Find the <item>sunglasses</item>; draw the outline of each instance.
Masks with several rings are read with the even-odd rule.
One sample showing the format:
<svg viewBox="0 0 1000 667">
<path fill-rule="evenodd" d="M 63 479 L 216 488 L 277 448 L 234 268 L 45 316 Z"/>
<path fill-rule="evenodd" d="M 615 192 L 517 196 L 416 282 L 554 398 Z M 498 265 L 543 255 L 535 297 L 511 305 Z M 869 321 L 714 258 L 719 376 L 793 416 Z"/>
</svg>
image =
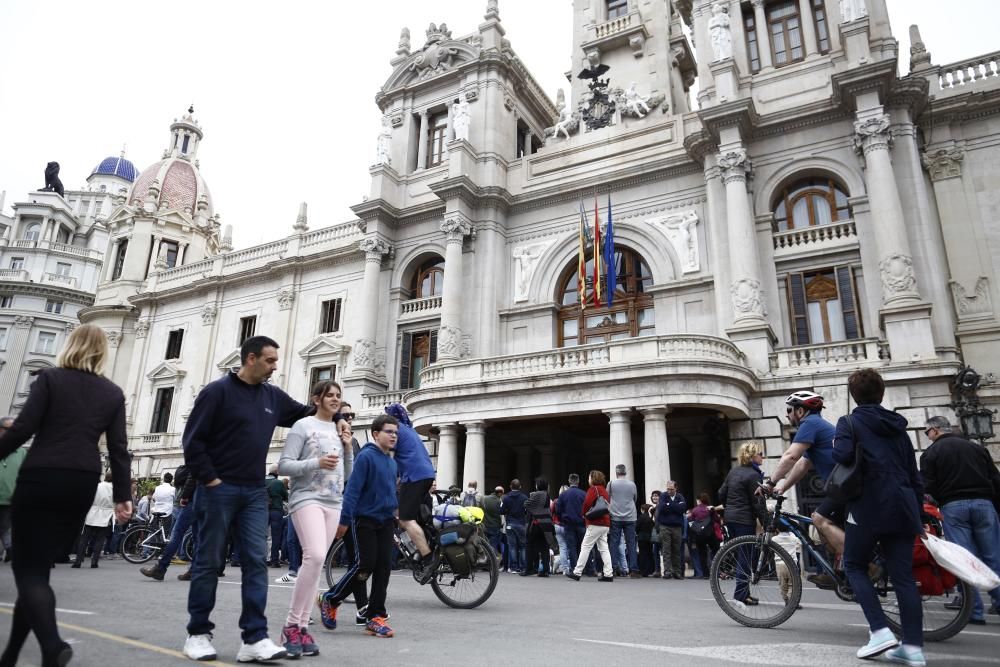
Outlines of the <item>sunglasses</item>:
<svg viewBox="0 0 1000 667">
<path fill-rule="evenodd" d="M 924 430 L 925 435 L 929 437 L 931 431 L 935 430 L 933 427 L 932 428 L 928 428 Z"/>
<path fill-rule="evenodd" d="M 351 420 L 356 417 L 355 413 L 344 413 L 340 415 L 342 416 L 341 417 L 346 420 Z"/>
</svg>

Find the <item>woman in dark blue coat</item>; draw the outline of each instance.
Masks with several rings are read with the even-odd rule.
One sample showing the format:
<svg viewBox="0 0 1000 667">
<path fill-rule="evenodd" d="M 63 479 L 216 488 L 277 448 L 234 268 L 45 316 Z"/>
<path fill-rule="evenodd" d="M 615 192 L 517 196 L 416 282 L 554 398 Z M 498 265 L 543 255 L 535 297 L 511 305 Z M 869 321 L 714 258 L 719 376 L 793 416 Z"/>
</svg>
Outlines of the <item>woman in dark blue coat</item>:
<svg viewBox="0 0 1000 667">
<path fill-rule="evenodd" d="M 921 600 L 912 572 L 912 556 L 914 537 L 923 533 L 920 505 L 923 495 L 923 485 L 917 469 L 914 452 L 906 430 L 907 422 L 903 417 L 880 406 L 886 387 L 880 375 L 871 369 L 862 369 L 851 374 L 848 380 L 849 393 L 858 405 L 849 417 L 842 417 L 837 425 L 833 456 L 838 463 L 849 464 L 854 462 L 856 440 L 862 445 L 863 493 L 848 504 L 844 567 L 852 588 L 870 626 L 870 641 L 856 653 L 859 658 L 873 657 L 891 649 L 887 657 L 894 662 L 917 666 L 926 664 L 922 652 L 922 611 Z M 903 630 L 903 643 L 901 647 L 889 628 L 867 568 L 877 543 L 880 547 L 897 596 Z"/>
</svg>

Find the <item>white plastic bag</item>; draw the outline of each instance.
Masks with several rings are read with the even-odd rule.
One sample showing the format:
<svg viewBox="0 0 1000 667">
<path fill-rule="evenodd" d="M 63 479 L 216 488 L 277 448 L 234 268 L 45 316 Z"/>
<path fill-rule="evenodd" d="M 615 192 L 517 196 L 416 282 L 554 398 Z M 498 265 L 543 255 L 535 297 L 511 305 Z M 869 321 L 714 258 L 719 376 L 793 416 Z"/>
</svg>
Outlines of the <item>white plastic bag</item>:
<svg viewBox="0 0 1000 667">
<path fill-rule="evenodd" d="M 988 591 L 1000 586 L 1000 578 L 984 563 L 968 550 L 959 545 L 929 534 L 922 540 L 936 562 L 962 580 L 977 588 Z"/>
</svg>

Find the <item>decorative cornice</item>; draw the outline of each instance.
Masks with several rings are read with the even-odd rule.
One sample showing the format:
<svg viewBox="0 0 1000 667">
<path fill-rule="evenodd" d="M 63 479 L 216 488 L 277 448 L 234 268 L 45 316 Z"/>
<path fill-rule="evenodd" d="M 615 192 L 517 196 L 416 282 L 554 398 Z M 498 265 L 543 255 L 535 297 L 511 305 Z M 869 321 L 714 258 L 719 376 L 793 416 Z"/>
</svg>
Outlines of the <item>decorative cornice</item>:
<svg viewBox="0 0 1000 667">
<path fill-rule="evenodd" d="M 928 172 L 932 181 L 938 181 L 951 178 L 962 177 L 962 163 L 964 159 L 964 150 L 956 145 L 927 151 L 922 154 L 921 160 L 924 167 Z"/>
<path fill-rule="evenodd" d="M 463 214 L 457 211 L 446 213 L 445 218 L 440 225 L 440 230 L 446 234 L 448 243 L 457 242 L 462 242 L 465 236 L 472 234 L 474 228 L 470 220 Z"/>
<path fill-rule="evenodd" d="M 740 148 L 718 153 L 717 163 L 723 174 L 723 181 L 727 184 L 734 181 L 745 181 L 751 170 L 751 162 L 745 149 Z"/>
<path fill-rule="evenodd" d="M 856 120 L 854 124 L 855 136 L 854 142 L 856 150 L 861 151 L 867 156 L 870 152 L 878 150 L 888 150 L 892 139 L 890 132 L 890 120 L 888 114 L 881 114 L 862 120 Z"/>
<path fill-rule="evenodd" d="M 381 263 L 383 256 L 392 253 L 392 246 L 387 242 L 382 239 L 374 237 L 370 237 L 361 240 L 358 246 L 359 250 L 365 254 L 366 262 Z"/>
<path fill-rule="evenodd" d="M 35 317 L 31 316 L 17 315 L 14 319 L 14 328 L 31 328 L 34 322 Z"/>
</svg>

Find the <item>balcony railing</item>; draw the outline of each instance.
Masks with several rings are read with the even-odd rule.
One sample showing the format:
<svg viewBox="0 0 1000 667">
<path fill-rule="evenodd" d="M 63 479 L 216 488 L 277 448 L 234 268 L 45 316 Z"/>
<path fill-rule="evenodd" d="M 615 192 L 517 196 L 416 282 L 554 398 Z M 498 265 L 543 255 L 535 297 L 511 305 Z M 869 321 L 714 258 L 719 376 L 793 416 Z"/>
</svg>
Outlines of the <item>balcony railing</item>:
<svg viewBox="0 0 1000 667">
<path fill-rule="evenodd" d="M 569 372 L 593 370 L 634 363 L 663 362 L 689 362 L 703 364 L 721 363 L 746 368 L 744 354 L 728 340 L 711 336 L 679 334 L 675 335 L 639 337 L 615 342 L 556 349 L 534 353 L 434 364 L 421 371 L 421 389 L 456 383 L 516 380 Z"/>
<path fill-rule="evenodd" d="M 27 270 L 19 269 L 0 269 L 0 280 L 7 281 L 12 281 L 27 282 L 29 279 L 29 275 Z"/>
<path fill-rule="evenodd" d="M 73 277 L 55 273 L 44 273 L 42 276 L 42 283 L 50 284 L 67 287 L 76 290 L 77 284 L 76 278 Z"/>
<path fill-rule="evenodd" d="M 402 403 L 404 396 L 407 392 L 399 391 L 387 392 L 372 394 L 367 394 L 362 397 L 362 411 L 367 413 L 374 412 L 381 412 L 385 406 L 394 403 Z"/>
<path fill-rule="evenodd" d="M 613 19 L 595 26 L 595 38 L 600 39 L 610 36 L 628 29 L 630 27 L 633 14 L 630 13 Z"/>
<path fill-rule="evenodd" d="M 54 241 L 19 239 L 10 242 L 9 247 L 24 250 L 37 250 L 57 252 L 93 260 L 98 260 L 102 259 L 103 255 L 100 251 L 84 247 Z"/>
<path fill-rule="evenodd" d="M 777 232 L 773 235 L 773 241 L 776 254 L 786 251 L 791 252 L 807 246 L 813 246 L 817 244 L 847 240 L 856 240 L 857 236 L 855 223 L 852 219 L 847 221 L 811 226 L 803 228 Z"/>
<path fill-rule="evenodd" d="M 771 366 L 773 370 L 797 370 L 846 365 L 880 365 L 889 361 L 888 348 L 884 343 L 875 338 L 811 345 L 780 349 L 771 354 Z"/>
<path fill-rule="evenodd" d="M 965 89 L 982 84 L 988 80 L 1000 77 L 1000 50 L 995 52 L 947 65 L 939 66 L 938 71 L 938 86 L 939 90 L 958 89 Z"/>
<path fill-rule="evenodd" d="M 410 300 L 402 302 L 401 307 L 401 316 L 413 316 L 437 314 L 441 308 L 442 300 L 442 296 L 433 296 L 424 298 Z"/>
</svg>

